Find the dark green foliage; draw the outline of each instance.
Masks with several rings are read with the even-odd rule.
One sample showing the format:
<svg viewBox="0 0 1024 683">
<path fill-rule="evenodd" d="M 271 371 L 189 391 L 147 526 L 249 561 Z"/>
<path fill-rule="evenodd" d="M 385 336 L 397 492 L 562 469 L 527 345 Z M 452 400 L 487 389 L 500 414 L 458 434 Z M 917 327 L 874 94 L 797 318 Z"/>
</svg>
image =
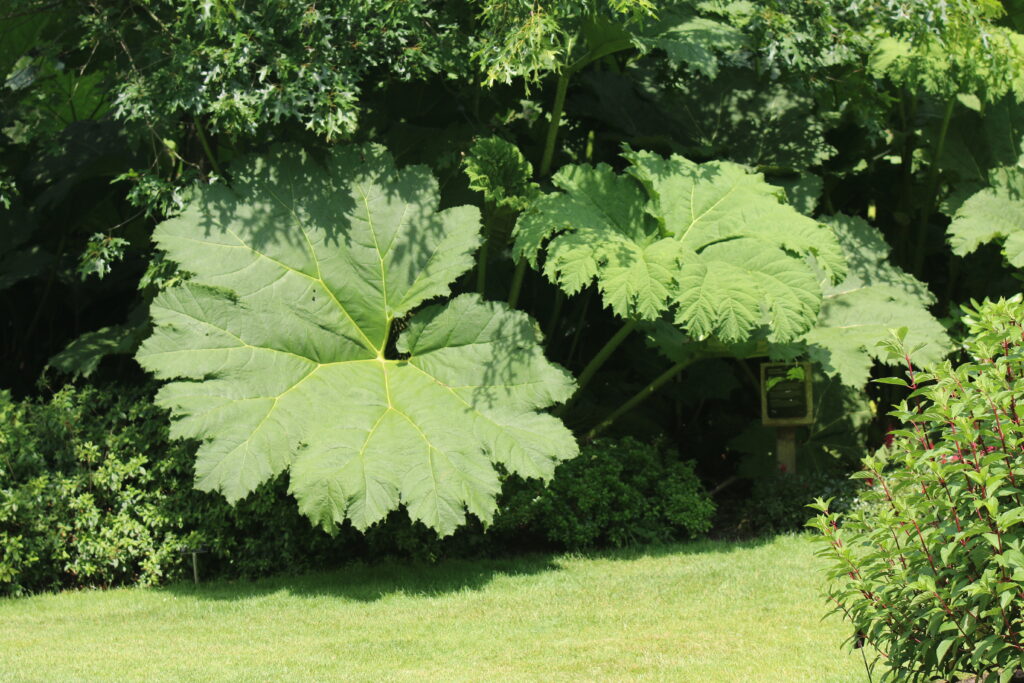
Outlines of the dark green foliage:
<svg viewBox="0 0 1024 683">
<path fill-rule="evenodd" d="M 663 448 L 628 439 L 600 441 L 587 447 L 584 462 L 559 467 L 551 489 L 511 477 L 506 483 L 503 510 L 489 533 L 475 522 L 445 540 L 399 511 L 362 534 L 345 524 L 332 537 L 311 526 L 297 510 L 285 477 L 269 482 L 232 508 L 221 497 L 193 489 L 194 444 L 169 441 L 166 413 L 152 404 L 150 387 L 65 387 L 47 401 L 12 401 L 8 393 L 0 393 L 0 595 L 66 588 L 156 584 L 191 577 L 191 558 L 183 549 L 198 549 L 202 578 L 249 576 L 337 565 L 357 559 L 396 556 L 431 561 L 440 557 L 510 553 L 523 544 L 533 547 L 599 547 L 700 536 L 708 529 L 715 508 L 693 473 L 692 462 L 682 462 Z"/>
<path fill-rule="evenodd" d="M 249 133 L 260 127 L 290 119 L 329 139 L 354 131 L 365 86 L 392 79 L 405 80 L 439 73 L 465 77 L 467 70 L 467 36 L 459 30 L 460 13 L 442 4 L 424 0 L 368 3 L 337 0 L 315 3 L 293 0 L 264 3 L 146 0 L 137 3 L 132 20 L 120 18 L 123 7 L 117 2 L 94 2 L 79 18 L 93 40 L 117 41 L 118 33 L 131 27 L 133 35 L 147 35 L 147 41 L 122 40 L 123 51 L 118 55 L 117 114 L 122 119 L 166 122 L 183 115 L 204 117 L 213 129 L 233 133 Z"/>
<path fill-rule="evenodd" d="M 1024 304 L 1020 296 L 969 307 L 964 321 L 971 333 L 964 345 L 968 360 L 956 366 L 946 362 L 929 374 L 914 371 L 901 332 L 887 348 L 907 363 L 906 378 L 886 380 L 911 392 L 891 414 L 905 425 L 893 433 L 893 445 L 863 460 L 863 470 L 853 477 L 868 484 L 861 492 L 862 504 L 844 516 L 830 509 L 829 501 L 819 500 L 813 506 L 822 513 L 811 524 L 824 535 L 820 555 L 830 560 L 830 601 L 851 621 L 857 637 L 866 639 L 884 658 L 888 677 L 899 680 L 968 674 L 1005 681 L 1024 664 L 1024 440 L 1018 405 L 1024 386 Z"/>
<path fill-rule="evenodd" d="M 0 396 L 0 594 L 78 587 L 160 583 L 188 572 L 191 558 L 179 552 L 184 548 L 203 549 L 200 561 L 203 574 L 252 575 L 322 564 L 338 557 L 344 546 L 343 539 L 330 538 L 314 529 L 297 512 L 282 480 L 268 484 L 233 509 L 218 497 L 192 489 L 193 446 L 186 442 L 169 443 L 166 414 L 152 404 L 148 388 L 64 388 L 46 402 L 13 402 L 7 393 Z"/>
<path fill-rule="evenodd" d="M 804 527 L 810 515 L 807 508 L 816 498 L 833 498 L 832 509 L 838 512 L 846 512 L 855 501 L 859 486 L 844 474 L 822 472 L 800 473 L 780 473 L 754 479 L 749 497 L 742 503 L 732 530 L 741 534 L 763 534 L 798 531 Z"/>
<path fill-rule="evenodd" d="M 748 69 L 732 68 L 711 79 L 684 72 L 665 74 L 638 69 L 628 76 L 609 72 L 594 72 L 584 82 L 595 98 L 579 115 L 598 118 L 632 136 L 657 134 L 660 129 L 673 129 L 684 154 L 695 159 L 727 159 L 763 168 L 810 168 L 824 162 L 836 152 L 823 135 L 840 117 L 815 103 L 813 91 L 800 92 L 807 87 L 798 79 L 781 80 L 759 75 Z"/>
<path fill-rule="evenodd" d="M 680 461 L 678 455 L 660 445 L 645 444 L 631 437 L 619 440 L 600 439 L 583 446 L 581 455 L 560 465 L 548 487 L 530 484 L 508 494 L 495 525 L 496 533 L 513 532 L 540 537 L 563 548 L 576 549 L 600 546 L 620 547 L 637 543 L 657 542 L 702 535 L 710 528 L 715 506 L 694 474 L 692 461 Z"/>
</svg>

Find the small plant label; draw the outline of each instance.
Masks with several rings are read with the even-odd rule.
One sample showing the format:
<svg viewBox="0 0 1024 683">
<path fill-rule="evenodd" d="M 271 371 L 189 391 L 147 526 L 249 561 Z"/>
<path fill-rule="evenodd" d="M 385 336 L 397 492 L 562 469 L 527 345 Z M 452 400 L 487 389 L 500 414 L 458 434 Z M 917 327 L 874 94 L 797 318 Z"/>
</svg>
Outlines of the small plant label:
<svg viewBox="0 0 1024 683">
<path fill-rule="evenodd" d="M 813 413 L 811 371 L 809 363 L 761 363 L 761 397 L 762 423 L 767 426 L 784 427 L 807 425 L 813 423 Z"/>
<path fill-rule="evenodd" d="M 813 412 L 811 370 L 809 363 L 762 363 L 760 368 L 761 376 L 761 399 L 762 421 L 764 425 L 776 427 L 777 437 L 776 453 L 779 469 L 784 472 L 792 473 L 796 472 L 796 427 L 811 424 L 813 420 Z"/>
</svg>

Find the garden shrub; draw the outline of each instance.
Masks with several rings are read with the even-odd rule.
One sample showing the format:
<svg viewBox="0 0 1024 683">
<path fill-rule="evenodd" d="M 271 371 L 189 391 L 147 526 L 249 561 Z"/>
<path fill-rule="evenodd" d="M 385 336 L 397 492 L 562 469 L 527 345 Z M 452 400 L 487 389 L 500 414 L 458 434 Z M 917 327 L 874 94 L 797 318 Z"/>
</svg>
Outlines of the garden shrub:
<svg viewBox="0 0 1024 683">
<path fill-rule="evenodd" d="M 846 512 L 856 498 L 857 486 L 847 475 L 825 471 L 792 473 L 778 472 L 754 480 L 749 495 L 739 506 L 738 518 L 735 524 L 735 532 L 765 534 L 802 530 L 810 516 L 806 507 L 817 498 L 828 498 L 832 500 L 831 509 L 836 512 Z"/>
<path fill-rule="evenodd" d="M 157 583 L 181 561 L 177 549 L 188 541 L 168 502 L 174 494 L 185 445 L 167 445 L 165 423 L 140 390 L 65 389 L 56 393 L 49 402 L 13 402 L 8 393 L 0 393 L 0 593 L 18 593 L 71 586 L 106 586 L 124 583 Z"/>
<path fill-rule="evenodd" d="M 825 500 L 814 505 L 822 512 L 812 523 L 827 540 L 820 553 L 830 561 L 830 598 L 836 609 L 853 623 L 856 639 L 872 644 L 888 668 L 886 676 L 898 680 L 976 675 L 978 679 L 1008 681 L 1024 663 L 1024 430 L 1018 405 L 1024 392 L 1024 306 L 1020 295 L 1011 299 L 974 305 L 965 318 L 970 335 L 964 345 L 968 360 L 956 366 L 946 362 L 929 374 L 914 370 L 900 334 L 888 345 L 890 354 L 906 359 L 908 380 L 886 380 L 907 387 L 911 392 L 892 414 L 905 425 L 894 432 L 892 445 L 863 460 L 863 470 L 853 475 L 867 484 L 860 494 L 863 502 L 844 516 L 831 510 Z"/>
<path fill-rule="evenodd" d="M 344 557 L 349 539 L 342 534 L 333 538 L 316 529 L 296 511 L 284 480 L 272 481 L 233 508 L 217 496 L 193 489 L 193 445 L 169 439 L 166 412 L 152 404 L 149 387 L 111 387 L 62 388 L 48 401 L 13 402 L 8 393 L 0 393 L 0 595 L 75 587 L 103 587 L 125 584 L 155 584 L 188 571 L 191 558 L 180 551 L 185 548 L 201 549 L 202 575 L 248 576 L 306 567 Z"/>
<path fill-rule="evenodd" d="M 152 387 L 113 386 L 64 387 L 48 400 L 12 401 L 8 393 L 0 393 L 0 595 L 68 588 L 155 584 L 190 576 L 190 556 L 181 550 L 198 548 L 201 578 L 255 576 L 336 566 L 350 560 L 394 556 L 429 562 L 444 556 L 494 554 L 515 551 L 523 545 L 579 548 L 663 540 L 706 532 L 714 507 L 692 472 L 692 463 L 679 462 L 663 449 L 630 439 L 598 441 L 588 446 L 581 462 L 560 465 L 550 488 L 512 477 L 506 480 L 502 509 L 490 532 L 474 522 L 445 539 L 398 511 L 363 534 L 347 523 L 330 536 L 314 526 L 297 510 L 284 477 L 266 483 L 232 507 L 221 496 L 193 489 L 194 443 L 169 440 L 167 413 L 152 403 Z"/>
<path fill-rule="evenodd" d="M 502 510 L 494 523 L 496 534 L 517 531 L 571 549 L 605 546 L 620 547 L 637 543 L 659 542 L 703 534 L 710 528 L 715 506 L 695 475 L 692 461 L 680 461 L 678 455 L 657 444 L 648 444 L 629 437 L 620 440 L 598 439 L 583 446 L 579 456 L 558 466 L 553 479 L 547 487 L 529 481 L 518 489 L 507 485 Z"/>
</svg>

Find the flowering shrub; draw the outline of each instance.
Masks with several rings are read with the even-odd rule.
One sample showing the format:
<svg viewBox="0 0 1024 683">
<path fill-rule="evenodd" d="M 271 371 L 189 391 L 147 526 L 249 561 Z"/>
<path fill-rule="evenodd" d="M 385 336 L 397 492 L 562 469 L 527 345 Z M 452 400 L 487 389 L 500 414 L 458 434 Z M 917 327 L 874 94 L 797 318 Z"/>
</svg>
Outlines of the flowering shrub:
<svg viewBox="0 0 1024 683">
<path fill-rule="evenodd" d="M 964 346 L 969 359 L 956 366 L 946 362 L 929 375 L 914 369 L 899 332 L 887 348 L 907 361 L 907 379 L 884 380 L 909 388 L 908 398 L 891 414 L 905 424 L 894 432 L 892 445 L 863 460 L 864 469 L 853 476 L 866 482 L 862 505 L 846 515 L 835 514 L 820 498 L 814 506 L 821 512 L 811 523 L 827 541 L 819 553 L 830 561 L 830 598 L 836 609 L 853 623 L 856 640 L 873 646 L 887 667 L 886 676 L 897 681 L 931 675 L 952 678 L 965 673 L 1007 682 L 1024 663 L 1024 434 L 1024 406 L 1017 406 L 1024 396 L 1024 304 L 1019 297 L 973 305 L 964 319 L 971 333 Z"/>
</svg>

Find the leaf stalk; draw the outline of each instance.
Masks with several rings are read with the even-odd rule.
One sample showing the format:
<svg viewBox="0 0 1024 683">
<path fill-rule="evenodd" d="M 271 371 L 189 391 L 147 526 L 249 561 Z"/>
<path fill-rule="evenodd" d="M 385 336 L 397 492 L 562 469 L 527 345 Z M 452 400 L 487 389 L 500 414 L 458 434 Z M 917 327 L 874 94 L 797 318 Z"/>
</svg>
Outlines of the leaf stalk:
<svg viewBox="0 0 1024 683">
<path fill-rule="evenodd" d="M 223 177 L 223 174 L 217 161 L 202 124 L 197 115 L 194 119 L 195 127 L 198 139 L 214 173 L 219 177 Z"/>
<path fill-rule="evenodd" d="M 594 438 L 623 415 L 658 391 L 662 386 L 692 364 L 698 358 L 694 357 L 674 364 L 638 392 L 631 398 L 622 404 L 599 423 L 588 431 L 585 437 L 588 441 Z"/>
<path fill-rule="evenodd" d="M 636 326 L 638 321 L 634 319 L 630 319 L 611 337 L 586 366 L 580 374 L 577 380 L 577 390 L 569 400 L 553 413 L 561 416 L 576 401 L 582 390 L 590 381 L 611 355 L 632 332 Z"/>
<path fill-rule="evenodd" d="M 550 174 L 557 139 L 564 107 L 569 81 L 572 75 L 597 60 L 619 51 L 634 47 L 630 41 L 624 39 L 609 42 L 597 50 L 589 51 L 576 61 L 563 67 L 559 74 L 556 86 L 556 92 L 538 174 L 543 179 Z M 526 260 L 521 258 L 517 262 L 509 292 L 508 303 L 513 309 L 517 306 L 527 265 Z"/>
</svg>

